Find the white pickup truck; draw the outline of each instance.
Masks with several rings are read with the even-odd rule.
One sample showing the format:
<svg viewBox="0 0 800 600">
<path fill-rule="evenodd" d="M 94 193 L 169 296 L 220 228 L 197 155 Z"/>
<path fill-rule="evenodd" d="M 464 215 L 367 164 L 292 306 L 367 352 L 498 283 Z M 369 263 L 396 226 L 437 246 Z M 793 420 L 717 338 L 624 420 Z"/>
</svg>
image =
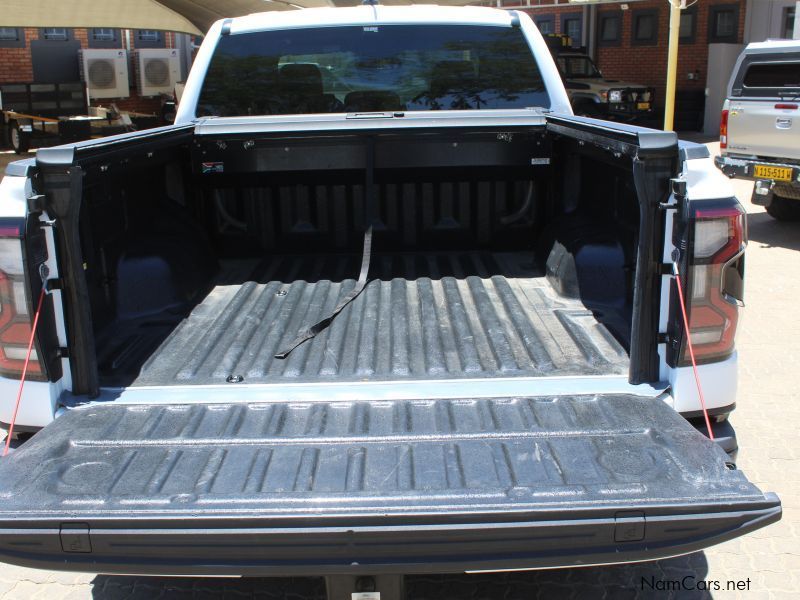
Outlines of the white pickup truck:
<svg viewBox="0 0 800 600">
<path fill-rule="evenodd" d="M 716 164 L 727 176 L 755 181 L 751 202 L 764 206 L 772 217 L 779 220 L 800 221 L 800 40 L 772 40 L 749 44 L 741 54 L 733 70 L 721 116 L 720 131 L 720 155 L 714 159 Z"/>
<path fill-rule="evenodd" d="M 22 565 L 107 573 L 235 575 L 326 575 L 330 591 L 369 576 L 386 599 L 402 574 L 522 569 L 638 561 L 692 552 L 778 521 L 781 501 L 753 486 L 732 463 L 737 444 L 727 419 L 735 404 L 737 361 L 734 340 L 743 293 L 745 214 L 705 147 L 679 142 L 675 134 L 573 116 L 559 73 L 539 32 L 526 14 L 483 8 L 365 6 L 253 15 L 219 21 L 204 38 L 173 126 L 38 151 L 36 158 L 10 164 L 0 187 L 0 421 L 10 423 L 38 297 L 46 290 L 14 431 L 40 430 L 0 463 L 0 560 Z M 707 438 L 686 345 L 689 332 L 717 443 Z M 677 265 L 685 287 L 691 332 L 684 329 L 673 272 Z"/>
</svg>

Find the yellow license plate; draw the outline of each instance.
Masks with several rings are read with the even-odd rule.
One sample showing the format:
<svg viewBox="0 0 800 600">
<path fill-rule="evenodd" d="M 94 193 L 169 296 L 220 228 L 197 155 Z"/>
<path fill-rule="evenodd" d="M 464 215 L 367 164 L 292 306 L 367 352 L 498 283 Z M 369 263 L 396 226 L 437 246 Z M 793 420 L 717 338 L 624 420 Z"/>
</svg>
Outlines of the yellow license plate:
<svg viewBox="0 0 800 600">
<path fill-rule="evenodd" d="M 792 181 L 792 168 L 764 165 L 756 165 L 754 168 L 754 177 L 782 181 Z"/>
<path fill-rule="evenodd" d="M 650 103 L 648 102 L 641 102 L 637 103 L 637 109 L 640 110 L 649 110 L 650 108 Z"/>
</svg>

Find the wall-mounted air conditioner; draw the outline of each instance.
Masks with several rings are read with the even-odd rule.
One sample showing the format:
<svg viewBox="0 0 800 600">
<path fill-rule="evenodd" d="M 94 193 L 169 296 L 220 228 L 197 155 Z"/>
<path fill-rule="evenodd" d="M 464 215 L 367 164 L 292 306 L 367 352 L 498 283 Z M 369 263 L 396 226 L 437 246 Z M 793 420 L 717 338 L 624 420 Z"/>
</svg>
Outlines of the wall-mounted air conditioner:
<svg viewBox="0 0 800 600">
<path fill-rule="evenodd" d="M 89 99 L 116 98 L 124 98 L 129 96 L 129 81 L 127 51 L 120 49 L 85 49 L 80 51 L 81 58 L 83 81 L 87 84 Z"/>
<path fill-rule="evenodd" d="M 162 94 L 173 94 L 175 85 L 180 79 L 180 65 L 178 51 L 174 49 L 144 49 L 136 51 L 135 60 L 137 74 L 136 78 L 139 96 L 156 96 Z"/>
</svg>

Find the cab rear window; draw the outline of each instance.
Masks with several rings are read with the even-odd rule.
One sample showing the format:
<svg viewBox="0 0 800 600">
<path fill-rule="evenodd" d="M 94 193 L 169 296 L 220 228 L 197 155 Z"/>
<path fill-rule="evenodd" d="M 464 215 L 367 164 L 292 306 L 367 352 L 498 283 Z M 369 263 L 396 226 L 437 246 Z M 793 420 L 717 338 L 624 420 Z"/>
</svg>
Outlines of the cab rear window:
<svg viewBox="0 0 800 600">
<path fill-rule="evenodd" d="M 245 33 L 223 36 L 219 40 L 200 95 L 197 116 L 238 116 L 380 111 L 474 110 L 536 107 L 549 107 L 550 101 L 534 56 L 520 29 L 516 27 L 449 25 L 376 25 L 368 26 L 325 27 Z"/>
</svg>

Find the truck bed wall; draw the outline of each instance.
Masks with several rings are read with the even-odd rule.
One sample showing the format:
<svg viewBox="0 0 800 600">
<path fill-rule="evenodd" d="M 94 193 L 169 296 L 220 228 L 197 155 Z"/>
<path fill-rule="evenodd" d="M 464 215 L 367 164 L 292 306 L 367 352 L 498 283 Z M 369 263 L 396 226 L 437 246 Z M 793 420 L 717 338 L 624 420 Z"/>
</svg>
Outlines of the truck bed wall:
<svg viewBox="0 0 800 600">
<path fill-rule="evenodd" d="M 84 176 L 80 234 L 95 337 L 122 316 L 166 310 L 184 316 L 205 296 L 219 270 L 220 261 L 297 253 L 359 253 L 364 229 L 365 174 L 370 162 L 363 139 L 344 139 L 196 140 L 175 145 L 148 161 L 119 158 L 126 168 L 87 168 Z M 629 323 L 633 291 L 639 210 L 629 159 L 584 153 L 575 141 L 539 133 L 510 140 L 496 132 L 459 136 L 451 132 L 443 136 L 419 135 L 374 140 L 373 172 L 378 206 L 374 252 L 491 250 L 532 252 L 539 272 L 562 294 L 580 297 L 590 309 L 617 305 Z M 631 327 L 626 326 L 619 341 L 627 348 Z"/>
</svg>

